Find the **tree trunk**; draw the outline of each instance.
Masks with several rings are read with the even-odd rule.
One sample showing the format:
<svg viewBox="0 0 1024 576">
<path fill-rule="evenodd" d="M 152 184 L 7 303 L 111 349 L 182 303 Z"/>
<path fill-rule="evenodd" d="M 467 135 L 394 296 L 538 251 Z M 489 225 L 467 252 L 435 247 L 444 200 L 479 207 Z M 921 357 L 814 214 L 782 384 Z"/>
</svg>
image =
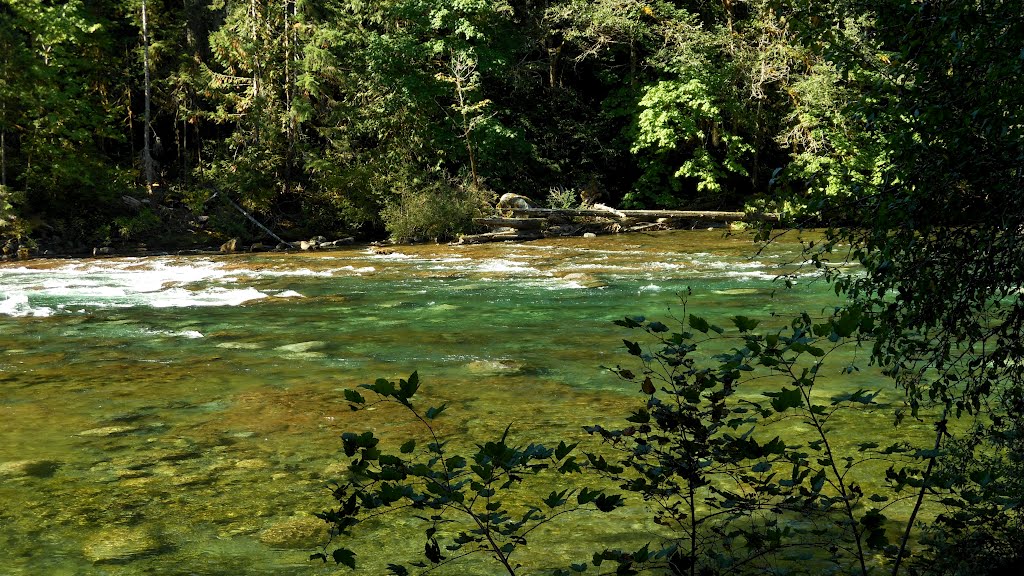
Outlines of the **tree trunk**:
<svg viewBox="0 0 1024 576">
<path fill-rule="evenodd" d="M 291 0 L 284 0 L 284 47 L 285 51 L 284 58 L 285 62 L 284 79 L 285 87 L 286 145 L 284 175 L 285 183 L 285 194 L 289 196 L 292 191 L 292 166 L 295 142 L 295 132 L 293 124 L 292 103 L 293 96 L 291 62 L 293 48 L 290 27 L 291 23 L 289 5 Z"/>
<path fill-rule="evenodd" d="M 0 187 L 7 187 L 6 155 L 5 131 L 0 131 Z"/>
<path fill-rule="evenodd" d="M 144 141 L 143 164 L 146 180 L 146 189 L 149 194 L 153 193 L 154 172 L 150 141 L 151 113 L 151 80 L 150 75 L 149 52 L 148 22 L 146 6 L 146 0 L 142 0 L 142 26 L 144 49 L 145 102 L 144 123 Z"/>
</svg>

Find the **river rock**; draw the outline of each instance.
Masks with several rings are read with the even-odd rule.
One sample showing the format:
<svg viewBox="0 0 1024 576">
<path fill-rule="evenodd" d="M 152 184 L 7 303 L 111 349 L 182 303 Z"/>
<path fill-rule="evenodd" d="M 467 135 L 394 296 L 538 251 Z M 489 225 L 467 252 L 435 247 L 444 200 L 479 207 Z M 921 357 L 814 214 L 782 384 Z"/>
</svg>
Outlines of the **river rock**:
<svg viewBox="0 0 1024 576">
<path fill-rule="evenodd" d="M 253 459 L 243 459 L 235 463 L 235 467 L 239 469 L 245 469 L 252 470 L 265 469 L 270 467 L 270 463 L 261 459 L 251 458 Z"/>
<path fill-rule="evenodd" d="M 594 277 L 584 273 L 569 273 L 562 277 L 563 280 L 573 282 L 585 288 L 603 288 L 608 286 L 606 283 Z"/>
<path fill-rule="evenodd" d="M 341 461 L 339 462 L 333 462 L 324 468 L 321 476 L 330 480 L 334 480 L 345 476 L 348 472 L 350 467 L 348 462 Z"/>
<path fill-rule="evenodd" d="M 96 564 L 109 563 L 123 563 L 138 557 L 158 553 L 163 547 L 160 539 L 146 529 L 139 527 L 113 527 L 102 530 L 87 540 L 83 550 L 85 557 L 90 561 Z"/>
<path fill-rule="evenodd" d="M 284 549 L 310 549 L 324 544 L 329 536 L 327 524 L 321 519 L 310 516 L 300 516 L 290 518 L 276 523 L 261 532 L 258 537 L 260 542 L 273 548 Z"/>
<path fill-rule="evenodd" d="M 276 349 L 280 351 L 295 353 L 303 353 L 318 350 L 326 347 L 327 343 L 323 341 L 307 341 L 298 343 L 290 344 L 277 347 Z"/>
<path fill-rule="evenodd" d="M 0 463 L 0 479 L 6 478 L 29 477 L 45 478 L 52 476 L 61 465 L 61 463 L 53 460 L 22 460 Z"/>
<path fill-rule="evenodd" d="M 107 426 L 86 430 L 78 433 L 77 436 L 96 437 L 105 437 L 123 435 L 137 431 L 138 427 L 126 426 Z"/>
<path fill-rule="evenodd" d="M 506 193 L 500 197 L 497 206 L 498 211 L 503 214 L 511 213 L 513 209 L 527 209 L 536 207 L 535 203 L 527 197 L 512 193 Z"/>
<path fill-rule="evenodd" d="M 505 359 L 494 360 L 492 359 L 482 359 L 469 362 L 466 366 L 468 371 L 475 374 L 517 374 L 526 371 L 526 366 L 521 362 Z"/>
<path fill-rule="evenodd" d="M 240 242 L 238 238 L 232 238 L 220 246 L 220 252 L 225 253 L 233 253 L 237 251 Z"/>
</svg>

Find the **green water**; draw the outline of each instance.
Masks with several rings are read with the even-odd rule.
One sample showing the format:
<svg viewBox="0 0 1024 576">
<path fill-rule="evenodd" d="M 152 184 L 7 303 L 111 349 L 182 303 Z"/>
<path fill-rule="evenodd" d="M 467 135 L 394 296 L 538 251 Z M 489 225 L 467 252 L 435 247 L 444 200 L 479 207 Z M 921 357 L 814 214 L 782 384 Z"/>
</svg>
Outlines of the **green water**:
<svg viewBox="0 0 1024 576">
<path fill-rule="evenodd" d="M 535 242 L 525 245 L 398 247 L 390 254 L 375 254 L 364 248 L 325 253 L 28 262 L 0 265 L 0 562 L 1 574 L 311 574 L 339 572 L 306 559 L 323 537 L 322 526 L 309 515 L 330 505 L 327 483 L 343 471 L 338 436 L 342 431 L 369 429 L 386 438 L 401 438 L 417 430 L 401 413 L 385 410 L 351 415 L 339 391 L 381 377 L 394 378 L 418 369 L 424 383 L 422 403 L 451 402 L 441 432 L 462 443 L 498 435 L 510 421 L 522 441 L 580 437 L 583 424 L 618 421 L 639 399 L 598 366 L 629 362 L 620 339 L 631 336 L 609 322 L 628 313 L 664 317 L 686 287 L 693 289 L 688 310 L 722 319 L 739 313 L 757 317 L 799 309 L 822 310 L 833 303 L 825 287 L 805 279 L 790 291 L 770 280 L 798 255 L 797 245 L 787 239 L 756 255 L 746 237 L 724 237 L 720 230 Z M 613 516 L 573 518 L 540 535 L 558 544 L 536 557 L 541 564 L 584 559 L 595 547 L 647 541 L 655 534 L 639 504 Z M 409 522 L 395 519 L 365 534 L 365 574 L 382 573 L 381 564 L 420 551 Z M 832 386 L 872 385 L 875 376 L 867 372 Z"/>
</svg>

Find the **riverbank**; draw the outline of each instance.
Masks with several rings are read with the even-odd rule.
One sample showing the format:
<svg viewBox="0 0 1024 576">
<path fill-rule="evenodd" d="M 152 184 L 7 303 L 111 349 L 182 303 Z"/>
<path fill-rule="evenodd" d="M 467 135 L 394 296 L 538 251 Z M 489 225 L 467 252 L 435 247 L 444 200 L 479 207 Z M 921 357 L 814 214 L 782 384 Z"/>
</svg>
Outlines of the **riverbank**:
<svg viewBox="0 0 1024 576">
<path fill-rule="evenodd" d="M 330 239 L 322 235 L 303 237 L 293 231 L 281 230 L 279 234 L 258 232 L 247 236 L 231 236 L 205 227 L 211 218 L 205 215 L 197 216 L 180 208 L 174 216 L 167 218 L 169 225 L 142 239 L 107 239 L 101 242 L 67 240 L 44 229 L 38 237 L 0 237 L 0 261 L 28 260 L 35 258 L 53 258 L 57 259 L 97 257 L 184 256 L 271 252 L 327 251 L 357 244 L 378 247 L 420 244 L 416 243 L 397 243 L 385 237 L 362 237 L 345 235 Z M 507 217 L 498 206 L 492 216 L 475 219 L 479 230 L 452 239 L 451 244 L 472 244 L 490 242 L 521 242 L 549 238 L 594 237 L 599 236 L 677 230 L 720 229 L 741 229 L 746 225 L 743 213 L 721 213 L 701 212 L 670 214 L 674 211 L 620 211 L 605 207 L 601 210 L 558 210 L 531 208 L 514 212 L 525 214 L 520 218 Z M 255 222 L 249 214 L 241 212 Z"/>
</svg>

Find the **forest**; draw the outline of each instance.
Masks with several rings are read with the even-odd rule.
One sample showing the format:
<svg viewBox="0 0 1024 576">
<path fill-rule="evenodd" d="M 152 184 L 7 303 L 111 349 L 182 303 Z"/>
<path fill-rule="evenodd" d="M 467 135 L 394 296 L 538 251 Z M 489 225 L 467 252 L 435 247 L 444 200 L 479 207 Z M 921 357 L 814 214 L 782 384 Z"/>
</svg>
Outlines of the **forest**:
<svg viewBox="0 0 1024 576">
<path fill-rule="evenodd" d="M 6 0 L 0 7 L 0 234 L 35 251 L 40 245 L 64 253 L 91 246 L 140 242 L 188 243 L 189 231 L 252 239 L 263 234 L 214 194 L 230 197 L 289 239 L 316 235 L 444 241 L 472 229 L 472 220 L 504 193 L 520 193 L 543 205 L 551 196 L 563 204 L 586 199 L 622 208 L 743 209 L 768 207 L 796 214 L 817 196 L 848 197 L 861 182 L 870 182 L 887 161 L 880 114 L 909 113 L 908 82 L 914 41 L 903 30 L 879 27 L 887 14 L 919 9 L 918 3 L 734 1 L 540 0 L 279 0 L 69 0 Z M 996 29 L 1007 22 L 977 22 Z"/>
</svg>

